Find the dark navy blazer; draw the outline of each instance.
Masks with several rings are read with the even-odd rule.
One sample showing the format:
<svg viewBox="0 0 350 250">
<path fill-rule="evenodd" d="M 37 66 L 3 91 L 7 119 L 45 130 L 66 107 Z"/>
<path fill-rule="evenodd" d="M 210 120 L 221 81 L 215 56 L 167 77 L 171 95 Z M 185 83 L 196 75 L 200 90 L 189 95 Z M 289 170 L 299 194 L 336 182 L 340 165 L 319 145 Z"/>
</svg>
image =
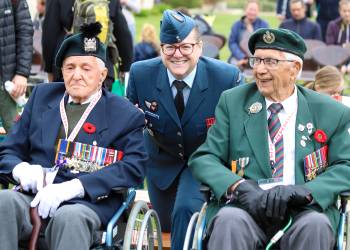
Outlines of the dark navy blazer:
<svg viewBox="0 0 350 250">
<path fill-rule="evenodd" d="M 57 183 L 77 177 L 83 184 L 86 196 L 82 199 L 74 199 L 69 202 L 85 204 L 94 210 L 99 216 L 103 224 L 105 225 L 122 202 L 121 198 L 111 192 L 112 187 L 134 187 L 142 183 L 144 176 L 144 164 L 147 157 L 143 139 L 144 115 L 129 102 L 103 90 L 102 96 L 86 120 L 96 126 L 96 132 L 88 135 L 82 128 L 74 141 L 90 144 L 96 141 L 98 146 L 117 149 L 124 152 L 123 160 L 90 174 L 74 174 L 60 169 L 53 183 Z M 17 164 L 23 161 L 40 165 L 47 168 L 54 166 L 55 146 L 59 129 L 62 124 L 59 109 L 59 103 L 65 91 L 64 83 L 52 83 L 37 86 L 33 91 L 20 119 L 14 126 L 0 147 L 0 173 L 10 173 Z"/>
<path fill-rule="evenodd" d="M 187 166 L 187 161 L 189 157 L 205 140 L 207 131 L 206 119 L 214 117 L 214 111 L 220 95 L 225 90 L 238 85 L 242 82 L 241 75 L 238 69 L 233 66 L 211 58 L 201 57 L 198 63 L 196 75 L 190 93 L 182 119 L 180 120 L 177 114 L 166 69 L 160 58 L 156 58 L 135 63 L 131 66 L 129 83 L 127 91 L 127 95 L 130 101 L 135 104 L 138 103 L 140 108 L 144 110 L 147 121 L 148 119 L 147 128 L 145 131 L 145 142 L 149 157 L 146 166 L 147 177 L 161 190 L 168 188 L 183 168 Z M 153 103 L 152 108 L 148 103 Z"/>
</svg>

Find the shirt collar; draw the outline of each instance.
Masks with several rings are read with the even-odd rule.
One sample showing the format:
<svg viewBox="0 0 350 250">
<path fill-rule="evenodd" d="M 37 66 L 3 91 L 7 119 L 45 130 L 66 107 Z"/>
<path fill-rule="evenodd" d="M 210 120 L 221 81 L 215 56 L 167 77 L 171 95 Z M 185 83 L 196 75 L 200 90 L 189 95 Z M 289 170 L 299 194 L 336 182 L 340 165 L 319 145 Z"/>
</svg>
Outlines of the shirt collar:
<svg viewBox="0 0 350 250">
<path fill-rule="evenodd" d="M 293 94 L 283 101 L 281 103 L 283 107 L 283 111 L 287 113 L 288 114 L 290 114 L 297 111 L 297 100 L 298 102 L 297 95 L 297 90 L 296 86 L 294 86 L 294 90 Z M 266 107 L 267 111 L 269 107 L 274 102 L 270 100 L 265 97 Z"/>
<path fill-rule="evenodd" d="M 168 69 L 167 68 L 167 73 L 170 85 L 170 88 L 172 85 L 174 80 L 181 80 L 185 82 L 189 88 L 192 88 L 194 80 L 196 74 L 197 66 L 196 66 L 189 75 L 188 75 L 183 79 L 176 79 Z"/>
<path fill-rule="evenodd" d="M 95 93 L 90 96 L 87 100 L 79 104 L 82 104 L 80 105 L 90 103 L 98 93 L 100 91 L 96 91 Z M 68 99 L 68 103 L 74 102 L 73 98 L 69 95 Z"/>
</svg>

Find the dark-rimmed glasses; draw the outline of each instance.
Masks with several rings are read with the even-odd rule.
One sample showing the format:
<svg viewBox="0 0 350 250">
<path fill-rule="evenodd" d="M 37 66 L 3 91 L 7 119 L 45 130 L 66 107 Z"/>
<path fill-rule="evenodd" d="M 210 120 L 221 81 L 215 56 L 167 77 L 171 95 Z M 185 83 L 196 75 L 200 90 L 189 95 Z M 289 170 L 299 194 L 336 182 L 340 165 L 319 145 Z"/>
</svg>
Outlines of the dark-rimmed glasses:
<svg viewBox="0 0 350 250">
<path fill-rule="evenodd" d="M 265 66 L 268 68 L 276 68 L 279 62 L 295 62 L 292 60 L 283 60 L 272 58 L 266 58 L 254 57 L 250 57 L 248 58 L 250 67 L 252 67 L 253 68 L 258 66 L 263 61 Z"/>
<path fill-rule="evenodd" d="M 186 43 L 176 46 L 177 45 L 165 44 L 161 44 L 161 48 L 163 53 L 168 56 L 170 56 L 174 55 L 177 49 L 178 49 L 183 56 L 191 55 L 193 53 L 194 47 L 195 45 L 199 43 L 199 42 L 195 43 Z"/>
</svg>

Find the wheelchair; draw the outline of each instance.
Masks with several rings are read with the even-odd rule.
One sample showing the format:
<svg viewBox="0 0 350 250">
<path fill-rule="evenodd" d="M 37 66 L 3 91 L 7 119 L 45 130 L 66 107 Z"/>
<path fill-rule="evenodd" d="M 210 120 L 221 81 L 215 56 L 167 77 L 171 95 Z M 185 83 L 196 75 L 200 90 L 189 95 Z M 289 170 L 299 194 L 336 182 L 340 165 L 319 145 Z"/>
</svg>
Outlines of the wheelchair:
<svg viewBox="0 0 350 250">
<path fill-rule="evenodd" d="M 203 205 L 200 211 L 193 214 L 188 225 L 187 229 L 184 243 L 183 250 L 201 250 L 205 249 L 204 242 L 205 235 L 207 227 L 206 220 L 206 210 L 209 202 L 213 197 L 212 193 L 208 186 L 202 185 L 200 190 L 204 195 L 207 201 Z M 336 250 L 350 250 L 350 230 L 349 232 L 350 225 L 349 212 L 347 209 L 347 204 L 350 197 L 350 191 L 345 191 L 347 192 L 342 192 L 339 196 L 339 201 L 340 221 L 338 226 L 337 243 L 335 247 Z M 270 249 L 271 246 L 277 242 L 283 235 L 280 230 L 270 241 L 265 249 Z M 292 222 L 290 220 L 288 224 Z"/>
<path fill-rule="evenodd" d="M 148 205 L 145 201 L 135 201 L 136 191 L 134 188 L 115 187 L 112 192 L 122 196 L 124 201 L 119 209 L 114 214 L 108 223 L 106 228 L 98 232 L 99 236 L 98 242 L 96 242 L 89 248 L 96 250 L 125 250 L 162 249 L 162 238 L 160 222 L 157 213 L 152 209 Z M 13 179 L 3 174 L 0 174 L 0 185 L 4 188 L 8 188 L 10 184 L 14 184 Z M 37 249 L 42 250 L 47 250 L 48 248 L 44 240 L 44 231 L 41 231 L 37 243 Z M 19 249 L 28 249 L 28 242 L 19 242 Z"/>
</svg>

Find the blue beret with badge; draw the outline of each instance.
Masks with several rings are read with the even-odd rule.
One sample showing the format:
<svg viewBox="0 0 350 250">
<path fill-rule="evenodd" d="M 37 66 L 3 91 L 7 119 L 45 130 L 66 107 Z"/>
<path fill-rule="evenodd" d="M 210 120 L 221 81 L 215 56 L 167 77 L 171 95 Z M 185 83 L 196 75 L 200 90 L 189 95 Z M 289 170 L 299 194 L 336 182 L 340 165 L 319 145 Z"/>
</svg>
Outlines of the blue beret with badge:
<svg viewBox="0 0 350 250">
<path fill-rule="evenodd" d="M 178 43 L 184 40 L 190 33 L 196 25 L 195 20 L 190 17 L 178 11 L 170 10 L 165 10 L 163 14 L 163 18 L 160 25 L 160 39 L 161 43 L 170 44 Z"/>
<path fill-rule="evenodd" d="M 105 45 L 101 42 L 97 36 L 101 31 L 102 25 L 98 22 L 95 23 L 85 24 L 81 27 L 81 32 L 79 33 L 67 36 L 63 41 L 56 55 L 55 61 L 55 65 L 61 69 L 64 59 L 70 56 L 94 56 L 99 58 L 106 63 L 106 49 Z"/>
<path fill-rule="evenodd" d="M 304 41 L 302 37 L 296 33 L 286 29 L 282 29 L 262 28 L 255 31 L 250 37 L 248 43 L 248 48 L 253 55 L 256 49 L 273 49 L 288 52 L 296 55 L 303 59 L 306 51 L 306 46 Z"/>
</svg>

